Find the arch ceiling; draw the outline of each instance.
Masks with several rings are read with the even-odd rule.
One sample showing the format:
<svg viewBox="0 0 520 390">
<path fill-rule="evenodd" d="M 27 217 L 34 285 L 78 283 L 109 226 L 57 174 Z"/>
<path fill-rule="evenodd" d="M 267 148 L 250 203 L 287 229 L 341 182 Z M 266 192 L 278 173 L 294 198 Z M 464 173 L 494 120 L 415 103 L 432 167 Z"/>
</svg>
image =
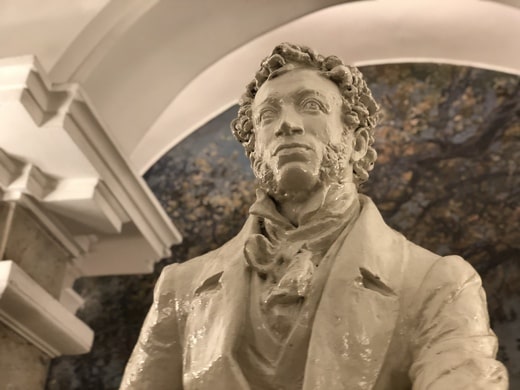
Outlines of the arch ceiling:
<svg viewBox="0 0 520 390">
<path fill-rule="evenodd" d="M 260 35 L 301 16 L 322 8 L 342 2 L 341 0 L 292 0 L 288 1 L 268 0 L 254 2 L 239 0 L 221 0 L 217 1 L 199 0 L 184 1 L 180 0 L 112 0 L 73 43 L 51 70 L 51 77 L 56 82 L 75 82 L 80 84 L 118 142 L 124 154 L 131 155 L 146 133 L 161 114 L 184 87 L 200 73 L 231 51 Z"/>
<path fill-rule="evenodd" d="M 66 49 L 81 32 L 102 10 L 110 0 L 46 0 L 44 6 L 42 0 L 1 0 L 0 5 L 0 57 L 11 57 L 31 54 L 36 56 L 45 69 L 50 69 Z"/>
<path fill-rule="evenodd" d="M 312 13 L 262 35 L 224 57 L 198 75 L 175 98 L 136 146 L 131 155 L 134 162 L 143 172 L 173 146 L 200 126 L 235 103 L 256 70 L 260 59 L 271 51 L 273 46 L 282 41 L 302 42 L 325 54 L 336 54 L 349 64 L 364 65 L 378 63 L 427 61 L 469 65 L 520 74 L 520 47 L 517 39 L 520 35 L 520 11 L 505 5 L 488 2 L 464 0 L 455 2 L 443 2 L 441 7 L 438 1 L 367 1 L 338 5 Z"/>
<path fill-rule="evenodd" d="M 247 2 L 240 0 L 222 0 L 218 2 L 203 0 L 182 1 L 178 0 L 105 0 L 69 2 L 52 0 L 54 14 L 45 16 L 45 11 L 33 11 L 35 0 L 16 0 L 27 12 L 16 12 L 21 21 L 16 28 L 0 19 L 0 30 L 11 35 L 21 32 L 17 39 L 24 43 L 23 26 L 29 26 L 34 15 L 45 21 L 32 28 L 32 45 L 10 46 L 0 52 L 1 56 L 33 53 L 44 57 L 54 83 L 73 82 L 80 84 L 122 151 L 130 158 L 136 169 L 143 172 L 165 152 L 201 125 L 234 104 L 258 66 L 259 60 L 282 40 L 308 44 L 324 54 L 337 54 L 347 62 L 358 65 L 408 61 L 428 61 L 470 65 L 520 74 L 520 10 L 517 0 L 488 1 L 468 0 L 449 1 L 429 0 L 388 0 L 347 2 L 339 0 L 306 0 Z M 60 36 L 47 36 L 44 50 L 33 50 L 46 33 L 48 25 L 57 25 Z M 8 5 L 16 2 L 5 0 Z"/>
</svg>

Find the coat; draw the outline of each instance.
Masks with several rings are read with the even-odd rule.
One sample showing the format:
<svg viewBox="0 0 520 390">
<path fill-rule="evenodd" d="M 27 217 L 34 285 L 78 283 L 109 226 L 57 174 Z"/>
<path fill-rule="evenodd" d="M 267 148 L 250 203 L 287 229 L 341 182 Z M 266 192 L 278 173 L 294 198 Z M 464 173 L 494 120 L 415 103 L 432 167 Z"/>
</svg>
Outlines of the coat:
<svg viewBox="0 0 520 390">
<path fill-rule="evenodd" d="M 479 276 L 467 262 L 456 256 L 441 257 L 408 241 L 405 237 L 386 225 L 376 207 L 368 197 L 360 195 L 362 210 L 351 231 L 341 243 L 317 308 L 310 338 L 303 390 L 330 389 L 427 390 L 486 389 L 508 389 L 507 374 L 502 364 L 496 361 L 497 340 L 489 325 L 485 294 Z M 139 339 L 126 369 L 121 388 L 125 390 L 235 390 L 250 389 L 235 357 L 244 328 L 244 319 L 247 312 L 250 270 L 245 266 L 243 250 L 245 241 L 252 233 L 258 232 L 258 220 L 251 215 L 240 233 L 220 248 L 182 264 L 173 264 L 164 269 L 156 285 L 153 304 L 144 323 Z"/>
</svg>

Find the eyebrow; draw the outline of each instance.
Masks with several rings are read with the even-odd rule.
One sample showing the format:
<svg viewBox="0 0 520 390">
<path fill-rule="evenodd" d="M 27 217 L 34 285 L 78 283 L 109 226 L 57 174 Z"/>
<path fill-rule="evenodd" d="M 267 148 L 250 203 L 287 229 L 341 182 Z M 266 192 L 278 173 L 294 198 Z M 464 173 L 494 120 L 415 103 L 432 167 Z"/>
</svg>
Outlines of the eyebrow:
<svg viewBox="0 0 520 390">
<path fill-rule="evenodd" d="M 272 96 L 268 97 L 260 103 L 259 102 L 258 107 L 262 107 L 266 105 L 277 106 L 281 105 L 280 104 L 280 98 L 276 96 Z"/>
<path fill-rule="evenodd" d="M 300 99 L 306 97 L 310 95 L 321 97 L 321 98 L 326 99 L 326 97 L 321 93 L 315 90 L 309 89 L 303 89 L 301 90 L 300 90 L 295 93 L 296 97 L 296 98 Z"/>
<path fill-rule="evenodd" d="M 326 96 L 319 92 L 315 90 L 309 89 L 303 89 L 296 92 L 296 101 L 300 101 L 309 96 L 315 96 L 321 98 L 321 102 L 325 107 L 327 111 L 330 111 L 330 104 L 327 100 Z"/>
</svg>

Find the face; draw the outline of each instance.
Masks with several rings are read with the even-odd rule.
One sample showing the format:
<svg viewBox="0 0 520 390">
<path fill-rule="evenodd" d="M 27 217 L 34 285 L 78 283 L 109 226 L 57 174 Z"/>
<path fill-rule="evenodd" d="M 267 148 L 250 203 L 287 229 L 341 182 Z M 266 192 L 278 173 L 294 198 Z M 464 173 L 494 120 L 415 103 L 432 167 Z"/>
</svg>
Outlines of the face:
<svg viewBox="0 0 520 390">
<path fill-rule="evenodd" d="M 342 97 L 336 84 L 319 74 L 316 70 L 302 68 L 290 71 L 264 83 L 256 94 L 252 109 L 255 132 L 255 156 L 267 165 L 279 192 L 285 194 L 311 190 L 320 184 L 320 170 L 328 150 L 328 145 L 336 145 L 349 144 L 353 134 L 344 134 L 344 125 L 342 121 Z M 347 155 L 346 162 L 353 149 L 343 147 L 341 151 Z M 256 170 L 257 175 L 263 173 Z"/>
</svg>

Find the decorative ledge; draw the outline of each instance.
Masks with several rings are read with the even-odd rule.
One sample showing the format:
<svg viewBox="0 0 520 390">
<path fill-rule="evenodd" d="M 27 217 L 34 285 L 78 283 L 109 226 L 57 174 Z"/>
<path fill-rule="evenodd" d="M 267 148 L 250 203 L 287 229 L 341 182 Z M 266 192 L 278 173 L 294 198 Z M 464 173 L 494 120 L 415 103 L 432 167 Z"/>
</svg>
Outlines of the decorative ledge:
<svg viewBox="0 0 520 390">
<path fill-rule="evenodd" d="M 65 230 L 70 237 L 96 236 L 90 251 L 75 257 L 83 276 L 152 272 L 155 262 L 170 255 L 170 246 L 180 243 L 182 237 L 139 174 L 135 170 L 112 137 L 110 131 L 79 84 L 52 84 L 36 58 L 29 56 L 0 59 L 0 121 L 6 130 L 0 133 L 0 200 L 20 201 L 23 196 L 28 196 L 41 206 L 42 211 L 49 213 L 49 217 Z M 123 255 L 124 248 L 133 248 Z"/>
<path fill-rule="evenodd" d="M 61 355 L 78 354 L 86 353 L 90 350 L 94 336 L 93 331 L 36 283 L 11 260 L 0 261 L 0 320 L 51 357 L 56 357 Z"/>
</svg>

